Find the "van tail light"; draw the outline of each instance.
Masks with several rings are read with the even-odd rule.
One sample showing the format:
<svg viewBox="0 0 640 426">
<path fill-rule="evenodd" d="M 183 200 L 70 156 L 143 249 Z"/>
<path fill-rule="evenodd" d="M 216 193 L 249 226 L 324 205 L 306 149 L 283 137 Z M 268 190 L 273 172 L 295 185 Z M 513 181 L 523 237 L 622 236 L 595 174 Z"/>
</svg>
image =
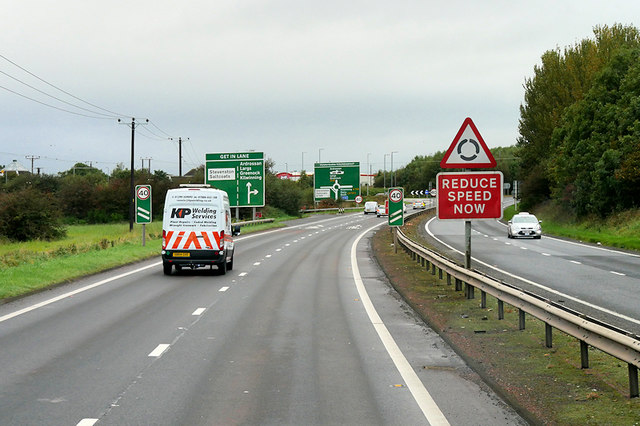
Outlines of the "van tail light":
<svg viewBox="0 0 640 426">
<path fill-rule="evenodd" d="M 163 250 L 166 249 L 167 244 L 166 237 L 166 232 L 163 228 L 162 235 L 162 248 Z"/>
</svg>

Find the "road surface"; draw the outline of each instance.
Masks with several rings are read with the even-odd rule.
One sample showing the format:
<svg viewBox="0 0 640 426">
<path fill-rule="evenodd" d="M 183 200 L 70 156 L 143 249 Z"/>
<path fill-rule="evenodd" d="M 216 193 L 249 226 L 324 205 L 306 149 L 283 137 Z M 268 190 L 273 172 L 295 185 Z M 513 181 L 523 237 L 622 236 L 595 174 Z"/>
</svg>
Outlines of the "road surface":
<svg viewBox="0 0 640 426">
<path fill-rule="evenodd" d="M 322 216 L 290 222 L 288 228 L 238 237 L 233 270 L 222 276 L 206 269 L 165 276 L 158 258 L 101 274 L 0 306 L 0 425 L 232 425 L 236 424 L 297 425 L 421 425 L 425 424 L 480 425 L 520 425 L 526 423 L 488 388 L 439 337 L 419 320 L 392 290 L 370 253 L 369 238 L 387 219 L 361 214 Z"/>
</svg>

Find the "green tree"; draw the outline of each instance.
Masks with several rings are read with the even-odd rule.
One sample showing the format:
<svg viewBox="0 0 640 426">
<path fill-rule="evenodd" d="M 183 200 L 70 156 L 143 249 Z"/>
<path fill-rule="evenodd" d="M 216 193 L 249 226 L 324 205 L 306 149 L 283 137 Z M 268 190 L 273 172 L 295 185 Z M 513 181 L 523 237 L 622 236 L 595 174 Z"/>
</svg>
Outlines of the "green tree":
<svg viewBox="0 0 640 426">
<path fill-rule="evenodd" d="M 634 27 L 617 24 L 612 26 L 600 26 L 594 28 L 595 40 L 587 39 L 561 50 L 557 49 L 545 52 L 542 56 L 541 66 L 534 66 L 534 76 L 525 80 L 525 89 L 524 102 L 520 107 L 519 133 L 518 144 L 521 161 L 521 178 L 523 182 L 523 207 L 529 208 L 538 202 L 550 197 L 553 184 L 550 178 L 552 168 L 558 166 L 551 163 L 558 149 L 557 144 L 563 137 L 554 134 L 563 123 L 563 117 L 568 108 L 582 100 L 591 87 L 596 76 L 611 60 L 620 48 L 632 48 L 640 46 L 640 32 Z M 571 188 L 565 188 L 560 191 L 563 195 L 559 195 L 557 187 L 553 197 L 566 197 L 567 191 L 572 192 Z"/>
<path fill-rule="evenodd" d="M 0 235 L 15 241 L 25 241 L 37 239 L 48 240 L 62 238 L 65 234 L 65 230 L 61 223 L 61 217 L 60 208 L 57 200 L 53 195 L 31 188 L 26 188 L 8 193 L 0 193 Z"/>
<path fill-rule="evenodd" d="M 638 148 L 639 130 L 640 82 L 640 48 L 619 48 L 609 62 L 596 77 L 591 88 L 582 100 L 577 102 L 565 111 L 562 124 L 553 135 L 554 154 L 549 162 L 551 174 L 553 196 L 579 215 L 594 213 L 605 216 L 615 211 L 638 206 L 640 193 L 632 183 L 638 181 L 640 164 L 633 154 Z"/>
</svg>

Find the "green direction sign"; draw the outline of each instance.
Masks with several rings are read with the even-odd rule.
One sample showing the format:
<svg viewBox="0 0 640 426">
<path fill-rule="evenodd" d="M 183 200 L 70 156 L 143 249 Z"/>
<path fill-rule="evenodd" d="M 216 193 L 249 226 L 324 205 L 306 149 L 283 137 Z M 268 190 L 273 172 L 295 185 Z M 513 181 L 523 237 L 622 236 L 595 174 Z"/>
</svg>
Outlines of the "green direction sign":
<svg viewBox="0 0 640 426">
<path fill-rule="evenodd" d="M 324 199 L 328 199 L 352 201 L 360 194 L 360 162 L 337 162 L 335 163 L 315 163 L 314 168 L 314 197 L 315 201 L 320 201 Z"/>
<path fill-rule="evenodd" d="M 404 226 L 404 193 L 403 188 L 389 188 L 389 205 L 388 224 L 391 226 Z"/>
<path fill-rule="evenodd" d="M 135 220 L 137 224 L 142 224 L 151 223 L 152 219 L 152 190 L 151 185 L 137 185 L 135 189 Z"/>
<path fill-rule="evenodd" d="M 264 154 L 260 152 L 242 152 L 238 153 L 210 153 L 206 155 L 205 183 L 227 192 L 231 207 L 263 207 L 265 203 Z"/>
</svg>

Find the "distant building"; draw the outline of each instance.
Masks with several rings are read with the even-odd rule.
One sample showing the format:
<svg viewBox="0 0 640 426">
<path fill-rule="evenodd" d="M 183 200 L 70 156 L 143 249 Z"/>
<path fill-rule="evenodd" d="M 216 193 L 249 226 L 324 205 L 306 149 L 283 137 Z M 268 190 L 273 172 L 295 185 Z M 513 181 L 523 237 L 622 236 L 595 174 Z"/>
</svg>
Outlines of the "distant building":
<svg viewBox="0 0 640 426">
<path fill-rule="evenodd" d="M 3 176 L 6 174 L 8 176 L 9 173 L 12 172 L 19 176 L 20 172 L 26 173 L 30 173 L 30 170 L 25 167 L 16 160 L 13 160 L 13 162 L 6 166 L 4 169 L 0 170 L 0 175 Z"/>
</svg>

